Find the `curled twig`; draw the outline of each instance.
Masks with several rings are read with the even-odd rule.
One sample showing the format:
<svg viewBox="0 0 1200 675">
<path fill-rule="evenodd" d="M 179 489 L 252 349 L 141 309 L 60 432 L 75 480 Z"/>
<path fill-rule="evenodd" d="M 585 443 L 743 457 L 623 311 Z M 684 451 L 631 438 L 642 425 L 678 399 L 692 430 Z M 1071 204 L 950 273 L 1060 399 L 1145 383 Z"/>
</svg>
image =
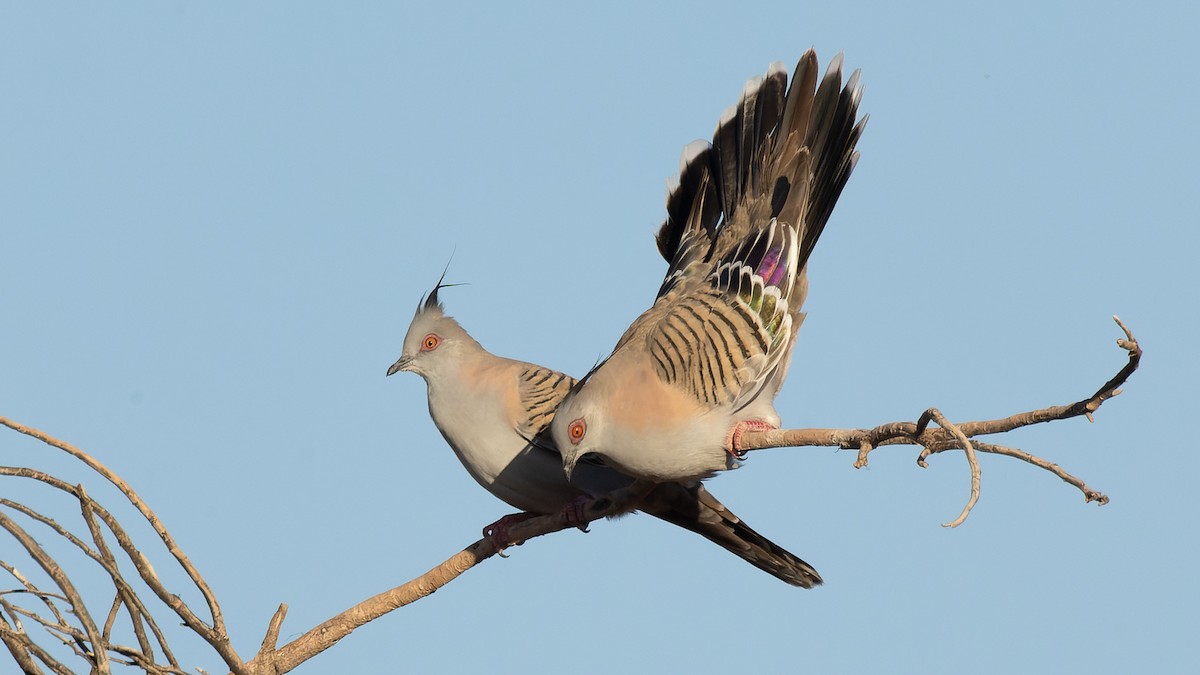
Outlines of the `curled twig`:
<svg viewBox="0 0 1200 675">
<path fill-rule="evenodd" d="M 966 455 L 969 464 L 971 477 L 971 487 L 969 500 L 957 518 L 949 523 L 944 523 L 943 527 L 957 527 L 963 523 L 979 499 L 981 487 L 981 472 L 974 445 L 967 437 L 958 426 L 948 421 L 937 408 L 930 408 L 922 416 L 922 420 L 927 416 L 944 429 L 950 432 L 959 440 Z M 923 457 L 917 461 L 923 467 L 927 466 Z M 919 421 L 918 426 L 922 426 Z"/>
</svg>

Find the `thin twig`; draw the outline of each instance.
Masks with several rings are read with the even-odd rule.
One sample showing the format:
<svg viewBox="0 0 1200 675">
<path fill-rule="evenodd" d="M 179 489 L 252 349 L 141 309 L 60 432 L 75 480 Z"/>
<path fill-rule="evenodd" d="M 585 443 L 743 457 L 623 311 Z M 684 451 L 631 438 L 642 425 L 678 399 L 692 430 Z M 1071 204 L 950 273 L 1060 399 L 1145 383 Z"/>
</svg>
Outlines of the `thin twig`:
<svg viewBox="0 0 1200 675">
<path fill-rule="evenodd" d="M 68 599 L 71 606 L 71 611 L 83 624 L 90 649 L 86 654 L 95 669 L 100 672 L 107 672 L 109 664 L 104 641 L 98 628 L 76 588 L 67 575 L 52 557 L 22 528 L 0 511 L 0 527 L 5 529 L 24 547 L 26 551 L 54 582 Z"/>
<path fill-rule="evenodd" d="M 101 558 L 100 564 L 108 574 L 116 590 L 116 594 L 109 618 L 105 625 L 105 636 L 107 640 L 121 605 L 126 606 L 134 633 L 145 657 L 151 664 L 155 661 L 153 649 L 147 637 L 141 620 L 142 616 L 148 616 L 134 592 L 122 575 L 115 556 L 107 544 L 96 518 L 96 509 L 99 505 L 88 496 L 84 488 L 81 484 L 77 486 L 77 496 L 81 505 L 81 513 Z M 164 644 L 164 650 L 170 662 L 177 667 L 173 656 Z"/>
<path fill-rule="evenodd" d="M 980 452 L 1003 455 L 1024 461 L 1054 474 L 1064 481 L 1080 490 L 1085 498 L 1085 503 L 1096 502 L 1100 505 L 1108 504 L 1109 499 L 1106 495 L 1089 487 L 1084 481 L 1064 470 L 1058 465 L 1019 449 L 993 444 L 975 441 L 975 449 Z M 927 449 L 920 454 L 922 459 L 930 455 L 957 448 L 942 448 L 931 451 Z"/>
<path fill-rule="evenodd" d="M 0 619 L 0 635 L 24 672 L 41 673 L 40 669 L 33 660 L 35 658 L 46 666 L 57 675 L 73 675 L 71 669 L 53 657 L 39 645 L 24 631 L 12 628 L 4 621 Z M 11 608 L 0 602 L 0 606 L 4 606 L 11 614 Z"/>
<path fill-rule="evenodd" d="M 976 436 L 1002 433 L 1030 425 L 1082 416 L 1093 419 L 1093 414 L 1107 400 L 1121 393 L 1121 388 L 1139 366 L 1143 351 L 1130 330 L 1117 316 L 1112 317 L 1124 334 L 1124 338 L 1117 340 L 1117 345 L 1127 352 L 1128 359 L 1119 372 L 1088 397 L 1067 405 L 1053 406 L 1015 414 L 1003 418 L 944 425 L 939 429 L 926 428 L 932 416 L 924 415 L 915 422 L 894 422 L 867 429 L 793 429 L 746 433 L 741 436 L 739 447 L 747 451 L 779 447 L 836 447 L 859 450 L 853 466 L 860 468 L 867 466 L 868 454 L 885 445 L 918 445 L 924 447 L 917 460 L 923 466 L 927 456 L 949 450 L 964 450 L 969 457 L 977 451 L 1014 457 L 1053 473 L 1082 492 L 1086 501 L 1103 505 L 1109 502 L 1108 496 L 1087 486 L 1085 482 L 1062 469 L 1058 465 L 1026 452 L 997 445 L 966 440 Z M 972 507 L 977 499 L 977 466 L 972 466 Z M 957 520 L 948 525 L 962 522 Z"/>
</svg>

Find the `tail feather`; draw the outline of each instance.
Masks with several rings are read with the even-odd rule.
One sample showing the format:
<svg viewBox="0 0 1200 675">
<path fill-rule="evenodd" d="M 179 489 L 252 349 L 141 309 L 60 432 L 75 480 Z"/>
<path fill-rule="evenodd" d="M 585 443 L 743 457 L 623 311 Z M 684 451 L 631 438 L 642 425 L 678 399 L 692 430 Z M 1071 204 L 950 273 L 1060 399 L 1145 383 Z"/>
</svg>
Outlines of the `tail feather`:
<svg viewBox="0 0 1200 675">
<path fill-rule="evenodd" d="M 760 569 L 791 585 L 806 588 L 811 588 L 822 583 L 822 579 L 814 568 L 796 556 L 754 531 L 697 482 L 692 484 L 664 483 L 657 485 L 638 508 L 663 520 L 697 533 Z"/>
</svg>

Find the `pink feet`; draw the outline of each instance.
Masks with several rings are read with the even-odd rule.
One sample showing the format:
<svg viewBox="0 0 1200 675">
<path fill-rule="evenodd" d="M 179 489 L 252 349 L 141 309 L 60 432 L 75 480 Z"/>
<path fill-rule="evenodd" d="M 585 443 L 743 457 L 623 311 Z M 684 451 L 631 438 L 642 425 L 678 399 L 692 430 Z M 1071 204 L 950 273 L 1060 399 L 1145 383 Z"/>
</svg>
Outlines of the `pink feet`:
<svg viewBox="0 0 1200 675">
<path fill-rule="evenodd" d="M 741 437 L 744 432 L 758 432 L 771 431 L 779 428 L 774 425 L 768 423 L 761 420 L 753 419 L 742 421 L 734 425 L 727 440 L 726 449 L 734 458 L 739 459 L 743 458 L 747 450 L 743 450 L 741 444 Z"/>
</svg>

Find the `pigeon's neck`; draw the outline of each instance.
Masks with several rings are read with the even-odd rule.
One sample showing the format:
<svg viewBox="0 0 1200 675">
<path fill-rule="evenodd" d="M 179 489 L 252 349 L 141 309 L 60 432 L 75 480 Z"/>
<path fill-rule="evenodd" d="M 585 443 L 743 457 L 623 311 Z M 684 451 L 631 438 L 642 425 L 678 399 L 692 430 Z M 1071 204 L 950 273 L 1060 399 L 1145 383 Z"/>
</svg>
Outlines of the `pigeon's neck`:
<svg viewBox="0 0 1200 675">
<path fill-rule="evenodd" d="M 499 359 L 487 351 L 475 340 L 462 341 L 456 346 L 459 352 L 454 360 L 434 376 L 427 378 L 430 410 L 436 421 L 441 417 L 450 414 L 462 415 L 464 411 L 469 415 L 472 407 L 476 404 L 481 387 L 489 371 L 493 370 Z"/>
</svg>

